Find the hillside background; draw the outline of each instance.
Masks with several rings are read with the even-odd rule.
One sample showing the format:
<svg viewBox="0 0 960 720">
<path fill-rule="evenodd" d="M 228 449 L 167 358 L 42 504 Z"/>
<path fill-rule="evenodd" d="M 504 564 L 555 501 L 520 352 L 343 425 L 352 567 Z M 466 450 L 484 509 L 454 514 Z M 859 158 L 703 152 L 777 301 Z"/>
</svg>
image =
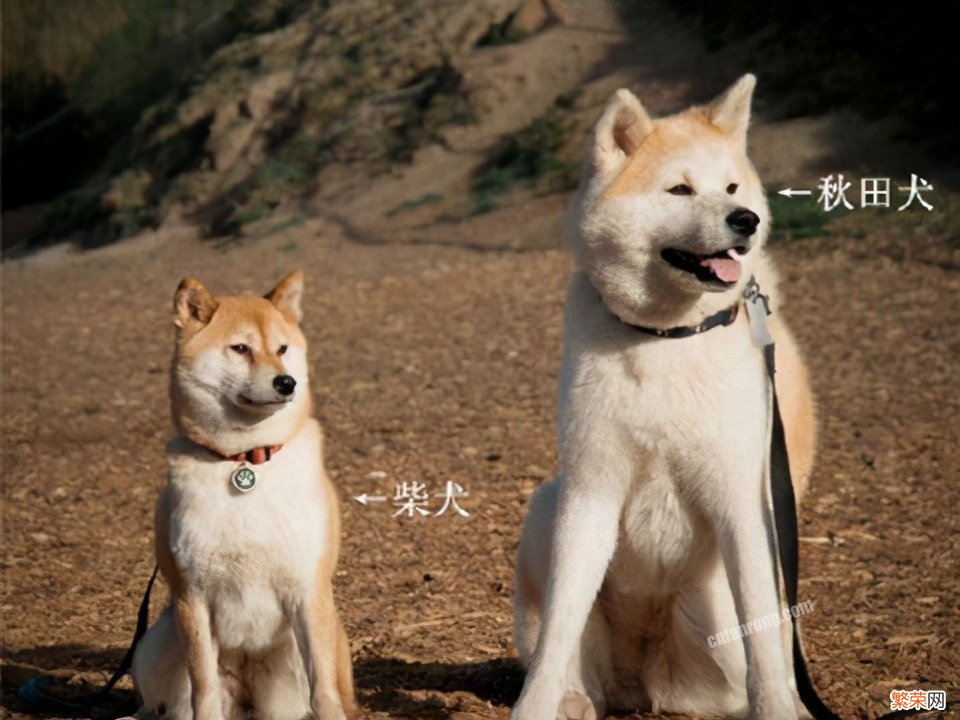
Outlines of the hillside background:
<svg viewBox="0 0 960 720">
<path fill-rule="evenodd" d="M 768 184 L 830 172 L 935 175 L 939 182 L 955 187 L 960 147 L 955 34 L 960 26 L 960 3 L 953 1 L 882 9 L 813 2 L 606 2 L 582 0 L 350 0 L 9 0 L 4 5 L 3 146 L 4 249 L 20 251 L 68 239 L 82 247 L 101 246 L 152 228 L 188 224 L 207 237 L 238 237 L 322 213 L 337 218 L 360 238 L 442 240 L 485 234 L 491 222 L 477 217 L 518 204 L 526 216 L 556 215 L 557 203 L 539 201 L 576 185 L 581 138 L 610 90 L 651 77 L 658 81 L 643 100 L 656 111 L 669 111 L 719 90 L 746 68 L 759 75 L 756 113 L 783 130 L 772 134 L 773 151 L 757 160 Z M 523 232 L 532 239 L 503 238 L 503 243 L 550 243 L 535 226 Z"/>
</svg>

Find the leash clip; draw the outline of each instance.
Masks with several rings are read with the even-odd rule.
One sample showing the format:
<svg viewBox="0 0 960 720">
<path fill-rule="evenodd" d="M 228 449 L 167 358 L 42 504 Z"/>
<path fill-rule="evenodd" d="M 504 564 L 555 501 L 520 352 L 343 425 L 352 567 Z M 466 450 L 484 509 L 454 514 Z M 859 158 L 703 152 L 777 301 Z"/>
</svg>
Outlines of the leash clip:
<svg viewBox="0 0 960 720">
<path fill-rule="evenodd" d="M 769 296 L 760 292 L 760 287 L 755 278 L 751 276 L 743 292 L 743 296 L 750 325 L 751 335 L 756 346 L 763 348 L 773 344 L 773 339 L 769 332 L 765 318 L 772 313 L 769 303 Z"/>
<path fill-rule="evenodd" d="M 766 315 L 772 314 L 769 303 L 769 296 L 761 293 L 759 285 L 753 276 L 751 277 L 743 291 L 743 297 L 747 303 L 757 305 L 759 301 L 763 306 Z"/>
</svg>

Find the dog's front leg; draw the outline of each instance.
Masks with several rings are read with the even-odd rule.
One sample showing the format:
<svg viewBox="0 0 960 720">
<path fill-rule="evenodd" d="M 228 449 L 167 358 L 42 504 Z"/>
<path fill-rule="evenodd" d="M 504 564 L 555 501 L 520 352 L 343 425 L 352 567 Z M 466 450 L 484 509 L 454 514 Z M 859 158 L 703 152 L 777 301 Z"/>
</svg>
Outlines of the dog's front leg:
<svg viewBox="0 0 960 720">
<path fill-rule="evenodd" d="M 204 599 L 195 592 L 177 593 L 172 602 L 174 616 L 182 644 L 185 662 L 191 685 L 191 698 L 194 720 L 223 720 L 223 711 L 219 677 L 217 652 L 213 638 L 208 605 Z"/>
<path fill-rule="evenodd" d="M 747 624 L 750 633 L 744 636 L 747 664 L 747 692 L 750 710 L 749 717 L 753 720 L 796 720 L 797 713 L 789 686 L 781 633 L 775 624 L 759 627 L 764 617 L 779 618 L 780 606 L 773 556 L 771 527 L 759 484 L 755 492 L 727 493 L 725 500 L 714 506 L 722 555 L 724 564 L 731 586 L 740 625 Z M 752 621 L 756 621 L 758 629 L 749 626 Z M 739 504 L 731 502 L 739 497 Z"/>
<path fill-rule="evenodd" d="M 553 535 L 552 560 L 549 568 L 542 623 L 537 643 L 521 695 L 511 714 L 512 720 L 542 720 L 555 718 L 564 693 L 567 670 L 615 550 L 627 483 L 604 475 L 603 468 L 594 466 L 590 475 L 576 473 L 568 474 L 562 482 Z"/>
<path fill-rule="evenodd" d="M 337 684 L 338 650 L 338 623 L 331 582 L 322 578 L 317 581 L 317 586 L 311 599 L 297 610 L 294 627 L 298 646 L 307 674 L 310 690 L 310 706 L 315 716 L 321 720 L 343 720 L 347 717 Z"/>
</svg>

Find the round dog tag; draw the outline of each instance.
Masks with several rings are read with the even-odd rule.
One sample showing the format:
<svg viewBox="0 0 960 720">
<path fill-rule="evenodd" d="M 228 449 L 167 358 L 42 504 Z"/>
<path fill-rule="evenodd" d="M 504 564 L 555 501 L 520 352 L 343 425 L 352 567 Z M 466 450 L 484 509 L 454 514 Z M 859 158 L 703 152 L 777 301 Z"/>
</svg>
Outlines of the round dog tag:
<svg viewBox="0 0 960 720">
<path fill-rule="evenodd" d="M 256 481 L 256 476 L 253 470 L 245 466 L 241 466 L 234 471 L 231 476 L 231 481 L 233 486 L 242 493 L 250 492 L 255 487 Z"/>
</svg>

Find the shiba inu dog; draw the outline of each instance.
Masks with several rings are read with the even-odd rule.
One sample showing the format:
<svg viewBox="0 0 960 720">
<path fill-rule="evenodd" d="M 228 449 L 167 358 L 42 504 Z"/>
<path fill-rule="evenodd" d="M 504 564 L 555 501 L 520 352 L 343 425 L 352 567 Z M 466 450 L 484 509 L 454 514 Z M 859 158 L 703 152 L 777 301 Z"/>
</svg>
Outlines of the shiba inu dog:
<svg viewBox="0 0 960 720">
<path fill-rule="evenodd" d="M 172 412 L 179 434 L 167 446 L 168 481 L 155 511 L 157 563 L 170 588 L 171 602 L 137 647 L 132 666 L 135 683 L 144 703 L 141 714 L 174 720 L 229 720 L 249 717 L 298 720 L 312 713 L 323 720 L 338 720 L 353 714 L 354 699 L 349 645 L 334 604 L 332 580 L 339 549 L 340 518 L 335 491 L 324 470 L 321 427 L 312 416 L 305 339 L 300 329 L 303 274 L 294 271 L 263 298 L 248 295 L 213 298 L 196 279 L 182 280 L 174 299 L 177 336 L 171 378 Z"/>
<path fill-rule="evenodd" d="M 749 717 L 758 720 L 793 720 L 804 713 L 793 686 L 789 623 L 726 644 L 709 643 L 710 635 L 780 611 L 766 481 L 770 400 L 763 355 L 753 342 L 740 297 L 752 276 L 771 297 L 770 331 L 776 341 L 777 389 L 797 496 L 802 492 L 812 467 L 815 444 L 814 407 L 803 363 L 791 335 L 777 317 L 774 270 L 763 249 L 770 218 L 761 183 L 745 152 L 754 76 L 746 75 L 710 104 L 652 120 L 636 97 L 624 89 L 613 95 L 593 131 L 584 179 L 567 216 L 567 230 L 578 264 L 568 292 L 558 411 L 561 474 L 535 493 L 523 529 L 515 581 L 514 638 L 528 673 L 512 719 L 603 718 L 607 709 L 644 709 L 706 717 Z"/>
</svg>

